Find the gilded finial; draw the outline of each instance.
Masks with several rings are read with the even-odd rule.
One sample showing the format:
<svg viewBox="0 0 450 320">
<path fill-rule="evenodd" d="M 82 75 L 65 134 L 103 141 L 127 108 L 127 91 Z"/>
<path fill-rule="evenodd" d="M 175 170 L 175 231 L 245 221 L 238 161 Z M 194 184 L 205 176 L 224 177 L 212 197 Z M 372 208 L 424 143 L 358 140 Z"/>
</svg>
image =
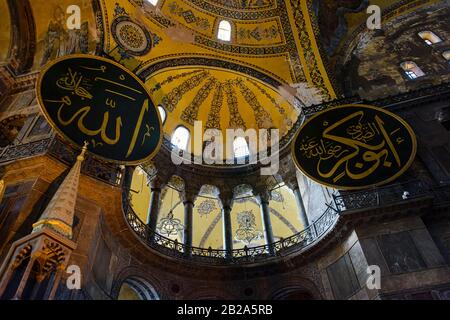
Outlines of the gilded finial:
<svg viewBox="0 0 450 320">
<path fill-rule="evenodd" d="M 83 147 L 82 146 L 82 151 L 78 157 L 77 158 L 78 161 L 84 161 L 85 158 L 84 157 L 87 150 L 87 148 L 89 144 L 87 141 L 85 141 Z"/>
</svg>

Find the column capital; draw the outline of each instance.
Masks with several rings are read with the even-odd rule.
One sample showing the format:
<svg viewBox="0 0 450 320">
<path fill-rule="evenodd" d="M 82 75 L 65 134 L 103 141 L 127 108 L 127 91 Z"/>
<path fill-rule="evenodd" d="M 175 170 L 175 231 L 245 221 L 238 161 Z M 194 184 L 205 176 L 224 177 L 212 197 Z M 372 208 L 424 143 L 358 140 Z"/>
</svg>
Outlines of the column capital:
<svg viewBox="0 0 450 320">
<path fill-rule="evenodd" d="M 151 191 L 161 191 L 161 190 L 165 185 L 159 177 L 155 176 L 149 182 L 149 184 Z"/>
<path fill-rule="evenodd" d="M 257 188 L 254 189 L 255 197 L 256 195 L 259 199 L 261 203 L 268 204 L 271 198 L 271 193 L 269 189 L 265 186 Z"/>
<path fill-rule="evenodd" d="M 200 188 L 190 186 L 186 185 L 184 190 L 180 193 L 181 199 L 182 200 L 184 204 L 189 203 L 195 204 L 194 203 L 199 193 L 200 189 Z"/>
<path fill-rule="evenodd" d="M 270 210 L 269 206 L 270 196 L 270 190 L 266 187 L 259 189 L 255 190 L 258 197 L 260 201 L 261 212 L 262 216 L 262 220 L 264 227 L 265 235 L 266 239 L 266 243 L 269 247 L 270 254 L 273 255 L 275 254 L 274 246 L 273 248 L 274 239 L 271 220 L 270 217 Z"/>
<path fill-rule="evenodd" d="M 285 185 L 291 189 L 292 191 L 296 191 L 294 190 L 299 189 L 299 185 L 296 177 L 295 175 L 294 178 L 284 181 Z"/>
<path fill-rule="evenodd" d="M 219 197 L 219 198 L 221 201 L 223 208 L 228 208 L 231 210 L 233 202 L 233 193 L 230 191 L 223 191 L 221 190 Z"/>
<path fill-rule="evenodd" d="M 136 166 L 123 166 L 122 168 L 121 166 L 121 170 L 123 168 L 124 173 L 130 175 L 128 176 L 132 177 L 136 168 Z"/>
</svg>

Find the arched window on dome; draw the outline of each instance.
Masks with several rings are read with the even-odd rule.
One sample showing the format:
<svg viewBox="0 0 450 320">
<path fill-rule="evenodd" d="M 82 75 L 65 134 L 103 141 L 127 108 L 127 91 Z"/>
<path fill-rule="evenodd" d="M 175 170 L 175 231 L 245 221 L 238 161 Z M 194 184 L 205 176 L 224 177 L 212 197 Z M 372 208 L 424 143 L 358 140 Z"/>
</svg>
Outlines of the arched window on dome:
<svg viewBox="0 0 450 320">
<path fill-rule="evenodd" d="M 423 31 L 418 33 L 419 37 L 423 39 L 427 45 L 431 45 L 442 42 L 442 39 L 435 34 L 434 32 L 430 31 Z"/>
<path fill-rule="evenodd" d="M 190 137 L 190 133 L 188 129 L 187 128 L 183 126 L 178 126 L 180 127 L 177 127 L 173 134 L 170 142 L 181 150 L 187 150 Z"/>
<path fill-rule="evenodd" d="M 158 4 L 159 0 L 145 0 L 148 2 L 152 5 L 155 6 Z"/>
<path fill-rule="evenodd" d="M 217 37 L 218 37 L 219 40 L 230 42 L 231 40 L 232 27 L 230 22 L 225 20 L 222 20 L 219 24 Z"/>
<path fill-rule="evenodd" d="M 243 158 L 249 156 L 250 153 L 249 150 L 248 144 L 245 138 L 243 137 L 236 137 L 233 143 L 233 149 L 235 158 Z"/>
<path fill-rule="evenodd" d="M 167 114 L 165 110 L 162 106 L 160 106 L 159 104 L 158 109 L 161 119 L 162 124 L 164 125 L 165 122 L 167 117 Z"/>
<path fill-rule="evenodd" d="M 450 49 L 449 51 L 446 51 L 442 54 L 444 58 L 444 60 L 445 58 L 450 66 Z"/>
<path fill-rule="evenodd" d="M 413 80 L 418 78 L 421 77 L 425 76 L 425 74 L 420 67 L 418 67 L 416 63 L 412 61 L 408 61 L 404 62 L 400 65 L 403 70 L 408 78 Z"/>
</svg>

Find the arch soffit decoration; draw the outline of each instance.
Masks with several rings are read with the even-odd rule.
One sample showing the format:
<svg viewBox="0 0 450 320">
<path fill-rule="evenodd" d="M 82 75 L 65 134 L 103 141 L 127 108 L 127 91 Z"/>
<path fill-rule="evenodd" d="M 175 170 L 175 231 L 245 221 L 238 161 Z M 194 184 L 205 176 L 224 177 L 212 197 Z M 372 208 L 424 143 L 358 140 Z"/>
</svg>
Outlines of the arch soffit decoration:
<svg viewBox="0 0 450 320">
<path fill-rule="evenodd" d="M 202 52 L 215 53 L 215 57 L 240 56 L 246 60 L 264 57 L 279 57 L 287 64 L 291 64 L 290 74 L 292 78 L 288 81 L 294 83 L 306 82 L 319 88 L 327 99 L 335 97 L 334 89 L 330 82 L 320 54 L 320 44 L 316 41 L 315 32 L 314 17 L 311 4 L 300 5 L 298 0 L 277 0 L 271 1 L 272 6 L 254 6 L 248 10 L 242 8 L 238 1 L 233 1 L 232 8 L 223 1 L 186 0 L 181 2 L 167 1 L 158 6 L 159 12 L 149 11 L 141 17 L 140 22 L 151 27 L 150 29 L 156 33 L 163 31 L 160 37 L 164 38 L 164 30 L 175 25 L 183 25 L 195 34 L 194 44 L 202 48 Z M 262 43 L 259 35 L 253 45 L 231 44 L 222 43 L 213 38 L 218 17 L 242 24 L 243 34 L 249 34 L 251 38 L 256 35 L 261 21 L 278 21 L 277 31 L 282 38 L 282 44 L 275 46 L 271 41 Z M 143 2 L 136 0 L 118 1 L 120 7 L 125 9 L 125 15 L 143 6 Z M 140 61 L 139 70 L 146 69 L 148 65 L 154 65 L 156 60 L 165 59 L 169 57 L 166 52 L 151 60 L 144 57 Z M 105 44 L 105 51 L 114 47 L 108 30 Z M 104 16 L 108 14 L 110 21 L 113 17 L 115 8 L 104 8 Z M 202 18 L 205 22 L 206 27 L 193 22 L 192 15 Z M 305 37 L 300 40 L 300 33 L 296 29 L 306 31 Z M 296 69 L 297 65 L 302 67 Z M 175 5 L 179 10 L 174 9 Z M 204 30 L 209 30 L 206 34 Z"/>
<path fill-rule="evenodd" d="M 111 297 L 117 299 L 119 295 L 122 285 L 129 279 L 137 279 L 143 284 L 147 286 L 149 290 L 152 289 L 157 295 L 159 299 L 164 299 L 167 297 L 167 293 L 163 285 L 160 280 L 153 276 L 150 271 L 147 272 L 136 267 L 132 266 L 133 267 L 126 267 L 118 272 L 113 283 L 111 290 Z"/>
<path fill-rule="evenodd" d="M 286 296 L 292 293 L 297 292 L 305 293 L 311 296 L 315 300 L 319 300 L 323 299 L 322 295 L 318 287 L 320 284 L 314 283 L 311 279 L 303 277 L 295 276 L 288 279 L 284 279 L 279 282 L 280 283 L 275 289 L 268 293 L 267 298 L 269 300 L 282 300 Z M 320 281 L 321 277 L 317 277 L 317 281 Z"/>
</svg>

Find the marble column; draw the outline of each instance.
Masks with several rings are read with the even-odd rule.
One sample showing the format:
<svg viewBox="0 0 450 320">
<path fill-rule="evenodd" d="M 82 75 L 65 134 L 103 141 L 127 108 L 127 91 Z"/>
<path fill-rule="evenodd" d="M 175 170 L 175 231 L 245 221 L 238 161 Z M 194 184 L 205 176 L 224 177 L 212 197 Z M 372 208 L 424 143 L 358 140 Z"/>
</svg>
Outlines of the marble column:
<svg viewBox="0 0 450 320">
<path fill-rule="evenodd" d="M 123 177 L 122 184 L 123 188 L 128 189 L 128 191 L 131 187 L 133 176 L 133 172 L 134 174 L 135 167 L 129 166 L 125 167 L 120 167 L 123 168 L 124 172 L 123 171 L 124 176 Z"/>
<path fill-rule="evenodd" d="M 223 238 L 224 248 L 227 252 L 227 256 L 231 258 L 233 247 L 232 222 L 231 223 L 232 200 L 232 195 L 221 195 L 221 199 L 223 210 L 222 208 L 223 231 Z"/>
<path fill-rule="evenodd" d="M 183 196 L 184 212 L 184 243 L 186 247 L 192 247 L 193 235 L 193 215 L 194 201 L 197 193 L 191 190 L 189 191 L 185 191 L 182 196 Z M 185 253 L 190 255 L 190 251 Z"/>
<path fill-rule="evenodd" d="M 156 232 L 157 223 L 160 209 L 161 199 L 161 194 L 162 186 L 161 182 L 158 178 L 154 178 L 150 183 L 151 194 L 150 197 L 150 203 L 147 218 L 147 224 L 151 232 Z"/>
<path fill-rule="evenodd" d="M 260 204 L 262 219 L 262 223 L 263 221 L 266 242 L 269 246 L 269 252 L 271 255 L 275 255 L 275 248 L 272 246 L 274 242 L 274 238 L 273 233 L 271 221 L 269 204 L 270 198 L 270 193 L 268 190 L 265 190 L 257 192 Z"/>
<path fill-rule="evenodd" d="M 294 184 L 293 188 L 292 189 L 296 199 L 299 217 L 300 221 L 305 229 L 309 226 L 309 221 L 306 213 L 306 209 L 303 201 L 300 189 L 298 184 Z"/>
</svg>

